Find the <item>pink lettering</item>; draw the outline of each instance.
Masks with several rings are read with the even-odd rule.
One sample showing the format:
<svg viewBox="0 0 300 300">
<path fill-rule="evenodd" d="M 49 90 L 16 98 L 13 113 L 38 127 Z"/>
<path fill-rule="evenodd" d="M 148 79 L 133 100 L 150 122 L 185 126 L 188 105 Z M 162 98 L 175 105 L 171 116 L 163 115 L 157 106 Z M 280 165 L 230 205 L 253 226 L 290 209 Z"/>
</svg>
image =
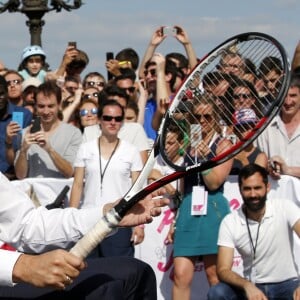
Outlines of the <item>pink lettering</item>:
<svg viewBox="0 0 300 300">
<path fill-rule="evenodd" d="M 158 262 L 157 267 L 159 271 L 163 272 L 167 272 L 169 270 L 173 263 L 173 251 L 172 251 L 165 265 L 164 266 L 164 262 Z"/>
<path fill-rule="evenodd" d="M 231 200 L 230 201 L 230 206 L 231 210 L 235 210 L 239 208 L 240 207 L 240 203 L 238 199 L 233 199 Z"/>
<path fill-rule="evenodd" d="M 164 215 L 159 226 L 158 226 L 157 230 L 160 234 L 163 230 L 165 225 L 166 226 L 167 226 L 171 224 L 174 218 L 174 210 L 170 209 L 167 210 L 163 212 Z"/>
</svg>

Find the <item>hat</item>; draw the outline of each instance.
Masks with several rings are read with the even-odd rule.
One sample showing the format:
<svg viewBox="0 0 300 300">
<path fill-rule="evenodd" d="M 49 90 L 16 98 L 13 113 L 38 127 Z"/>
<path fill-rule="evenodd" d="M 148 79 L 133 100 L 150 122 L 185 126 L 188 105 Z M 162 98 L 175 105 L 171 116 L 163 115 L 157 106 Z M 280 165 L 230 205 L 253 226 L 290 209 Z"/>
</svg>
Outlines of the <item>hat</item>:
<svg viewBox="0 0 300 300">
<path fill-rule="evenodd" d="M 32 45 L 25 48 L 24 49 L 21 56 L 21 61 L 23 61 L 27 58 L 34 55 L 40 55 L 45 58 L 46 58 L 46 55 L 42 48 L 38 45 Z"/>
<path fill-rule="evenodd" d="M 233 122 L 237 127 L 237 125 L 254 124 L 258 121 L 256 114 L 253 109 L 240 109 L 242 110 L 235 111 L 233 118 L 234 118 Z"/>
<path fill-rule="evenodd" d="M 29 78 L 23 81 L 22 84 L 22 91 L 24 91 L 27 87 L 31 86 L 38 87 L 42 82 L 38 79 L 34 77 L 29 77 Z"/>
</svg>

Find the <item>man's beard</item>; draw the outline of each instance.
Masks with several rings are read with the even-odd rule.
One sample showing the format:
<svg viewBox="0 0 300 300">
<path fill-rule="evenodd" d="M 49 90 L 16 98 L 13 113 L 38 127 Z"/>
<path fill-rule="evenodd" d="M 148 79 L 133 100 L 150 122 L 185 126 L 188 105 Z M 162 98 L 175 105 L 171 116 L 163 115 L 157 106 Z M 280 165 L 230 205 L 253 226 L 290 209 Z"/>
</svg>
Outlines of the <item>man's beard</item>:
<svg viewBox="0 0 300 300">
<path fill-rule="evenodd" d="M 265 196 L 257 197 L 245 197 L 243 198 L 244 204 L 247 209 L 248 210 L 252 212 L 257 212 L 261 210 L 265 205 L 265 203 L 267 199 L 267 194 L 263 195 Z M 253 200 L 260 200 L 256 203 L 253 203 Z"/>
</svg>

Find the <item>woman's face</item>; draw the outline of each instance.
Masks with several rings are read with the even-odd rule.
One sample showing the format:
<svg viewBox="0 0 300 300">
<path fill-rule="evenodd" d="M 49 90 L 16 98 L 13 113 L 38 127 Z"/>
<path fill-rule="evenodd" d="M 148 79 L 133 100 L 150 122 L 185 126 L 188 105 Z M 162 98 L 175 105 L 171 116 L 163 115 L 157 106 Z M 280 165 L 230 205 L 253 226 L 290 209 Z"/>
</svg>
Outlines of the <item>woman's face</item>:
<svg viewBox="0 0 300 300">
<path fill-rule="evenodd" d="M 107 105 L 103 108 L 103 112 L 102 115 L 100 119 L 100 123 L 103 137 L 104 136 L 111 137 L 115 137 L 117 138 L 118 133 L 122 125 L 123 121 L 122 110 L 119 106 L 115 105 Z"/>
<path fill-rule="evenodd" d="M 212 130 L 215 130 L 216 122 L 212 106 L 208 104 L 200 104 L 194 108 L 194 115 L 197 120 L 201 126 L 201 133 L 205 135 L 205 134 L 209 134 Z"/>
<path fill-rule="evenodd" d="M 81 107 L 79 112 L 81 125 L 84 127 L 94 125 L 99 123 L 99 120 L 97 114 L 98 112 L 97 105 L 96 105 L 92 103 L 84 103 Z"/>
<path fill-rule="evenodd" d="M 134 110 L 130 108 L 126 108 L 125 111 L 125 120 L 123 121 L 128 122 L 137 122 L 137 116 Z"/>
</svg>

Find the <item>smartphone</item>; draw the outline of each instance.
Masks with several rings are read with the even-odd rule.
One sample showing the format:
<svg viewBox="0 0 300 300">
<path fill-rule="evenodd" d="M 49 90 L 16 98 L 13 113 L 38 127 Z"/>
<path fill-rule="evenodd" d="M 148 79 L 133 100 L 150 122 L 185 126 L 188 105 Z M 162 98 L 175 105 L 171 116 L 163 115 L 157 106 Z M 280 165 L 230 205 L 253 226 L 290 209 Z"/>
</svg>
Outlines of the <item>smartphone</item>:
<svg viewBox="0 0 300 300">
<path fill-rule="evenodd" d="M 24 113 L 22 112 L 15 112 L 17 111 L 13 112 L 12 117 L 12 121 L 13 121 L 19 124 L 20 127 L 23 128 L 23 123 Z"/>
<path fill-rule="evenodd" d="M 68 41 L 68 46 L 73 47 L 76 49 L 77 47 L 77 43 L 74 41 L 70 41 L 69 43 Z"/>
<path fill-rule="evenodd" d="M 167 26 L 163 26 L 162 29 L 162 35 L 176 35 L 177 33 L 177 29 L 175 27 Z"/>
<path fill-rule="evenodd" d="M 37 116 L 34 120 L 32 124 L 32 126 L 30 130 L 30 133 L 34 133 L 40 131 L 41 129 L 40 117 Z"/>
<path fill-rule="evenodd" d="M 106 61 L 108 61 L 114 59 L 114 53 L 112 52 L 106 52 Z"/>
<path fill-rule="evenodd" d="M 106 52 L 106 61 L 108 61 L 114 59 L 114 53 L 112 52 Z M 107 80 L 111 80 L 113 77 L 113 76 L 108 70 L 107 75 Z"/>
</svg>

